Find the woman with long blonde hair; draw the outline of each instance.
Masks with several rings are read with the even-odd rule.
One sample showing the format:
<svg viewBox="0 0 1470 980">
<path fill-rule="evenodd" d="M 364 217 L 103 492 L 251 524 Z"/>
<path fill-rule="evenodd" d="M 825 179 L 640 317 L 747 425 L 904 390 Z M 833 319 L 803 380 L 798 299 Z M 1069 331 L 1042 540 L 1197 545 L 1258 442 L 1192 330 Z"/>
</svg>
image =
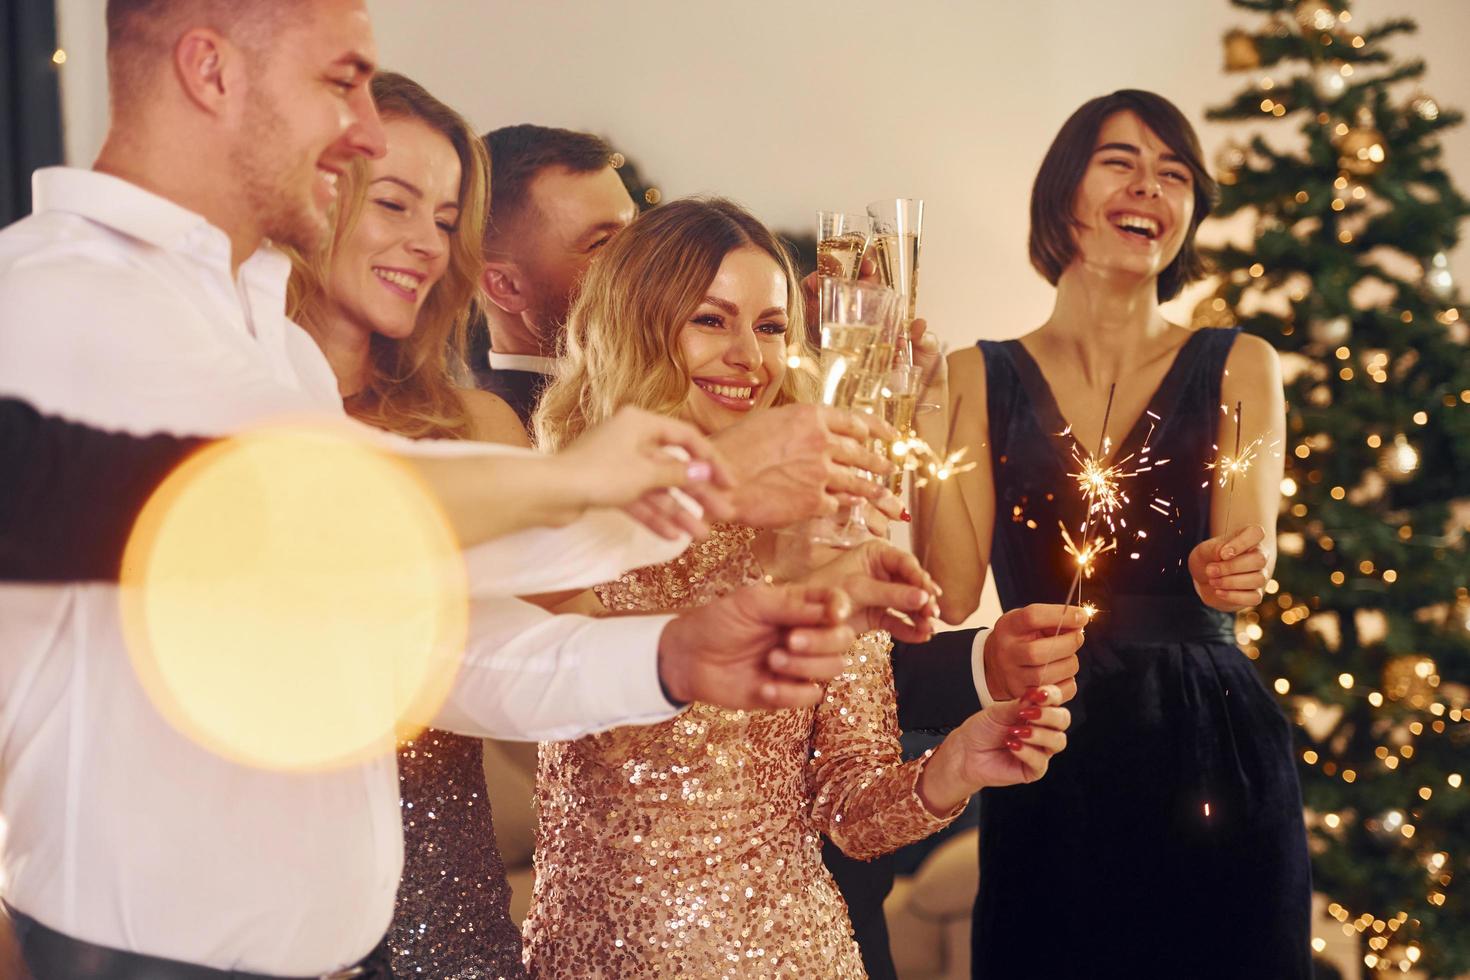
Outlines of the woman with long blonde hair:
<svg viewBox="0 0 1470 980">
<path fill-rule="evenodd" d="M 339 203 L 334 232 L 320 254 L 296 258 L 288 289 L 289 314 L 315 337 L 333 368 L 348 412 L 366 423 L 412 438 L 463 438 L 526 445 L 524 431 L 511 408 L 495 396 L 456 384 L 456 364 L 474 308 L 489 195 L 489 160 L 481 140 L 460 115 L 404 76 L 386 72 L 373 76 L 372 91 L 388 139 L 384 157 L 360 164 L 339 179 Z M 521 976 L 519 934 L 509 915 L 510 890 L 498 851 L 484 783 L 482 742 L 431 729 L 399 747 L 399 768 L 405 854 L 403 875 L 388 939 L 395 975 L 447 977 Z"/>
<path fill-rule="evenodd" d="M 976 788 L 1039 778 L 1063 743 L 1067 717 L 1056 688 L 1039 688 L 1027 703 L 1008 702 L 965 721 L 931 756 L 905 763 L 900 757 L 886 627 L 904 639 L 922 639 L 917 630 L 889 616 L 868 626 L 818 708 L 762 713 L 728 711 L 697 703 L 667 724 L 623 728 L 569 742 L 542 744 L 538 779 L 537 879 L 525 928 L 527 966 L 533 977 L 864 976 L 845 906 L 820 856 L 822 833 L 856 856 L 871 857 L 930 834 L 955 818 Z M 608 246 L 589 272 L 570 316 L 559 374 L 543 396 L 534 424 L 542 446 L 555 449 L 627 404 L 689 420 L 707 434 L 718 433 L 753 411 L 802 399 L 812 387 L 787 361 L 811 353 L 801 326 L 801 299 L 786 249 L 753 216 L 726 200 L 683 200 L 641 215 Z M 597 588 L 581 609 L 593 614 L 697 606 L 770 574 L 785 578 L 772 537 L 743 526 L 717 525 L 710 536 L 670 563 L 641 569 Z M 908 582 L 929 582 L 914 562 Z M 901 555 L 876 543 L 867 552 Z"/>
<path fill-rule="evenodd" d="M 458 383 L 466 374 L 460 357 L 477 304 L 483 240 L 490 200 L 489 159 L 484 145 L 464 118 L 404 75 L 380 71 L 371 83 L 379 114 L 398 139 L 390 142 L 385 158 L 360 162 L 340 180 L 335 232 L 319 254 L 296 258 L 288 289 L 288 312 L 319 342 L 332 366 L 349 413 L 365 422 L 411 438 L 465 438 L 524 445 L 524 432 L 501 399 Z"/>
</svg>

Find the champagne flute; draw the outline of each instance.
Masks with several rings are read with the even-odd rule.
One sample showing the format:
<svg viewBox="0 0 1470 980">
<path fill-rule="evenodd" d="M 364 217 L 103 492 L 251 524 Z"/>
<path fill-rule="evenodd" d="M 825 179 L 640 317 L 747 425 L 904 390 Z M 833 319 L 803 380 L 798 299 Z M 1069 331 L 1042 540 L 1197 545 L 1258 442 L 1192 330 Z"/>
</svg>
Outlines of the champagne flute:
<svg viewBox="0 0 1470 980">
<path fill-rule="evenodd" d="M 900 316 L 898 295 L 890 288 L 872 283 L 825 276 L 819 278 L 818 299 L 818 319 L 821 339 L 820 364 L 823 403 L 839 408 L 876 414 L 882 412 L 882 392 L 892 361 Z M 862 511 L 863 503 L 856 502 L 851 507 L 844 523 L 834 528 L 829 521 L 819 523 L 813 540 L 834 547 L 855 547 L 871 537 Z"/>
<path fill-rule="evenodd" d="M 880 280 L 903 296 L 903 321 L 898 347 L 898 358 L 901 365 L 912 366 L 914 362 L 910 325 L 916 313 L 924 205 L 921 199 L 899 199 L 875 201 L 866 207 L 872 223 L 872 247 Z M 917 410 L 927 412 L 939 410 L 936 403 L 917 404 Z"/>
<path fill-rule="evenodd" d="M 861 267 L 861 259 L 868 246 L 870 238 L 870 220 L 868 216 L 834 211 L 817 211 L 818 228 L 817 267 L 819 275 L 828 275 L 846 279 L 858 279 Z"/>
<path fill-rule="evenodd" d="M 918 402 L 918 397 L 924 385 L 923 372 L 913 364 L 896 363 L 888 375 L 884 388 L 883 415 L 885 421 L 897 431 L 899 441 L 889 447 L 889 454 L 898 469 L 890 477 L 889 489 L 896 495 L 901 494 L 910 450 L 909 446 L 913 433 L 913 421 Z"/>
</svg>

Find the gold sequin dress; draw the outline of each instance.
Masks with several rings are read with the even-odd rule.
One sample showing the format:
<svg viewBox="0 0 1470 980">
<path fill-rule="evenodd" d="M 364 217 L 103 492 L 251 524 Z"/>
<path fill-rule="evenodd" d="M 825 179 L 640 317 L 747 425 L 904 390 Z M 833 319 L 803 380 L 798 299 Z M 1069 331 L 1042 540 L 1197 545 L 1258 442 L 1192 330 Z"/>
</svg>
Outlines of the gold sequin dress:
<svg viewBox="0 0 1470 980">
<path fill-rule="evenodd" d="M 938 831 L 961 811 L 935 818 L 917 797 L 915 786 L 923 761 L 901 761 L 887 633 L 863 634 L 818 709 L 747 713 L 696 704 L 669 722 L 541 745 L 537 795 L 540 814 L 534 895 L 524 930 L 526 963 L 534 978 L 860 978 L 865 975 L 843 901 L 821 859 L 821 833 L 855 857 L 870 858 Z M 761 577 L 750 550 L 754 530 L 717 525 L 710 537 L 670 563 L 636 570 L 596 591 L 611 611 L 694 607 Z"/>
</svg>

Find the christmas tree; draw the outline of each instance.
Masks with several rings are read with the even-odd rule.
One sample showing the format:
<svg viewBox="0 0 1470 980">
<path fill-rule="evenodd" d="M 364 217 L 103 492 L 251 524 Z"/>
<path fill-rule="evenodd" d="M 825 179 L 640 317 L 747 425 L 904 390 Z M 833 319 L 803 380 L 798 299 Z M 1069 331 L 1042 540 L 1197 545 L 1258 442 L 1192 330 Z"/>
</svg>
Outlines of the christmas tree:
<svg viewBox="0 0 1470 980">
<path fill-rule="evenodd" d="M 1222 215 L 1256 220 L 1251 242 L 1214 251 L 1220 286 L 1195 312 L 1199 325 L 1237 324 L 1279 348 L 1287 381 L 1288 428 L 1286 463 L 1277 567 L 1264 604 L 1240 619 L 1241 641 L 1298 726 L 1298 752 L 1318 891 L 1327 895 L 1337 926 L 1362 940 L 1363 975 L 1412 970 L 1435 979 L 1470 972 L 1470 482 L 1470 354 L 1467 331 L 1446 257 L 1470 208 L 1441 165 L 1439 133 L 1463 119 L 1414 86 L 1424 64 L 1395 62 L 1389 40 L 1416 29 L 1409 19 L 1358 29 L 1346 0 L 1231 0 L 1259 18 L 1225 37 L 1226 68 L 1251 74 L 1235 101 L 1210 111 L 1210 119 L 1261 124 L 1248 144 L 1233 141 L 1221 152 Z"/>
</svg>

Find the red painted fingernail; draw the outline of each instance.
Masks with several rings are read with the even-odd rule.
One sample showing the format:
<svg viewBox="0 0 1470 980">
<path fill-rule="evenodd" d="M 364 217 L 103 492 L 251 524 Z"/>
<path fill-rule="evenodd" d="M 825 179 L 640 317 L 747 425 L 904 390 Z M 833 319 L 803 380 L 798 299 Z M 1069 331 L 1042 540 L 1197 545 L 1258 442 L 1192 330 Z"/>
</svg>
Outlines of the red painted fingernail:
<svg viewBox="0 0 1470 980">
<path fill-rule="evenodd" d="M 1033 705 L 1028 705 L 1021 708 L 1018 713 L 1019 718 L 1026 721 L 1036 720 L 1041 716 L 1041 707 Z"/>
<path fill-rule="evenodd" d="M 1023 740 L 1032 736 L 1034 730 L 1029 726 L 1021 726 L 1010 729 L 1009 736 L 1012 738 Z"/>
<path fill-rule="evenodd" d="M 905 522 L 912 522 L 912 517 L 906 509 L 902 509 L 900 516 L 900 519 Z"/>
<path fill-rule="evenodd" d="M 1047 700 L 1047 694 L 1040 688 L 1029 688 L 1023 696 L 1022 700 L 1038 705 L 1044 704 Z"/>
<path fill-rule="evenodd" d="M 1023 747 L 1023 743 L 1018 740 L 1008 738 L 1005 742 L 1005 745 L 1007 749 L 1013 752 L 1018 752 Z"/>
</svg>

